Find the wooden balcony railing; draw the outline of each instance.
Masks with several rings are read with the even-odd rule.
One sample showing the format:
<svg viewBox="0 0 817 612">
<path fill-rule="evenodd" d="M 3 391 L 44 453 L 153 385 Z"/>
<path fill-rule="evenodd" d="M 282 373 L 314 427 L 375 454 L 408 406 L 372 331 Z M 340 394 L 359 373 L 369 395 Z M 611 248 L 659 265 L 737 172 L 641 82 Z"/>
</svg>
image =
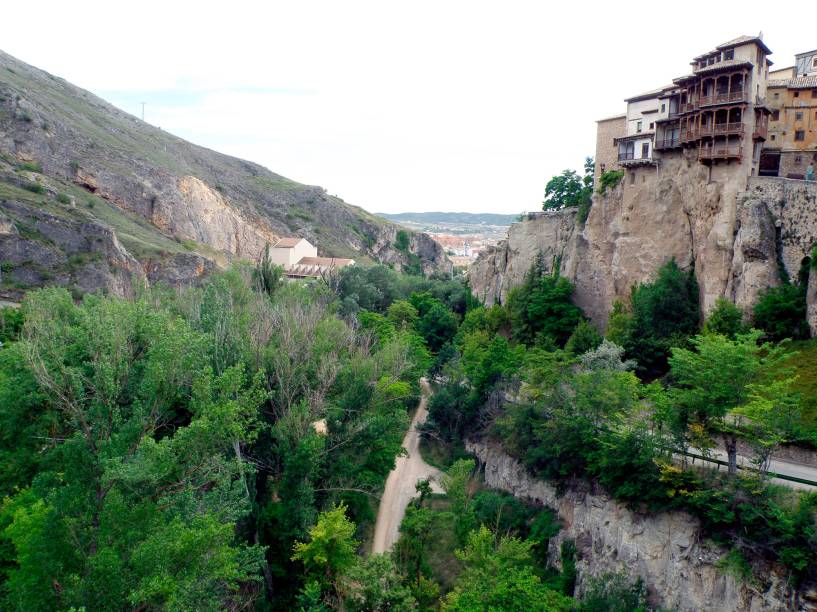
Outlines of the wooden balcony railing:
<svg viewBox="0 0 817 612">
<path fill-rule="evenodd" d="M 655 149 L 660 150 L 675 148 L 681 146 L 681 140 L 679 136 L 674 138 L 669 138 L 657 139 L 655 143 Z"/>
<path fill-rule="evenodd" d="M 729 102 L 742 102 L 746 101 L 746 91 L 741 90 L 734 92 L 723 92 L 701 97 L 698 102 L 699 107 Z"/>
<path fill-rule="evenodd" d="M 742 133 L 744 126 L 742 122 L 731 122 L 727 123 L 706 124 L 699 126 L 698 131 L 700 136 L 706 136 L 735 133 Z"/>
<path fill-rule="evenodd" d="M 679 113 L 684 113 L 694 111 L 698 106 L 697 101 L 693 100 L 679 105 Z"/>
</svg>

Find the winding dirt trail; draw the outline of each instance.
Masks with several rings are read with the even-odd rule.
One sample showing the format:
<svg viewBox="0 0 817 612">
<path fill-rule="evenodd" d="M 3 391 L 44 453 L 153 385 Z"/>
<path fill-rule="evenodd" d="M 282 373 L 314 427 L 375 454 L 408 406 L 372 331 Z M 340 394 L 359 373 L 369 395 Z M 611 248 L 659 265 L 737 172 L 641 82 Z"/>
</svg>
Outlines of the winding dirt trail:
<svg viewBox="0 0 817 612">
<path fill-rule="evenodd" d="M 397 458 L 395 467 L 388 476 L 378 512 L 372 548 L 372 554 L 389 552 L 399 537 L 399 528 L 410 500 L 418 495 L 414 486 L 420 480 L 431 477 L 433 492 L 444 492 L 438 482 L 441 472 L 423 461 L 419 451 L 420 438 L 418 428 L 427 418 L 427 402 L 431 392 L 427 379 L 421 379 L 422 396 L 418 407 L 402 443 L 409 455 Z"/>
</svg>

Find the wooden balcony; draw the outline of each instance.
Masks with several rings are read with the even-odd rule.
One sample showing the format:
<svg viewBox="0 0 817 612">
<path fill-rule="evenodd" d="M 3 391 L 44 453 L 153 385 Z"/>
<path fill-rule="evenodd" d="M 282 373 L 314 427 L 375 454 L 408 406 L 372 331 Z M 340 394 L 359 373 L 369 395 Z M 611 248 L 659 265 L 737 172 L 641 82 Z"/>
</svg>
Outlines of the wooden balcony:
<svg viewBox="0 0 817 612">
<path fill-rule="evenodd" d="M 694 100 L 692 101 L 680 104 L 678 112 L 683 113 L 691 112 L 697 109 L 699 104 Z"/>
<path fill-rule="evenodd" d="M 733 145 L 729 146 L 716 146 L 700 147 L 699 152 L 698 159 L 702 161 L 713 160 L 718 160 L 741 159 L 743 152 L 743 147 L 738 145 Z"/>
<path fill-rule="evenodd" d="M 723 92 L 701 97 L 698 102 L 698 106 L 702 107 L 732 102 L 746 102 L 746 91 L 744 90 L 733 92 Z"/>
<path fill-rule="evenodd" d="M 741 134 L 744 129 L 744 124 L 741 122 L 731 122 L 727 123 L 723 123 L 707 124 L 699 126 L 698 133 L 701 136 L 708 136 L 734 134 Z"/>
<path fill-rule="evenodd" d="M 656 139 L 654 147 L 657 150 L 665 150 L 674 148 L 678 148 L 682 146 L 682 142 L 680 137 L 673 138 Z"/>
</svg>

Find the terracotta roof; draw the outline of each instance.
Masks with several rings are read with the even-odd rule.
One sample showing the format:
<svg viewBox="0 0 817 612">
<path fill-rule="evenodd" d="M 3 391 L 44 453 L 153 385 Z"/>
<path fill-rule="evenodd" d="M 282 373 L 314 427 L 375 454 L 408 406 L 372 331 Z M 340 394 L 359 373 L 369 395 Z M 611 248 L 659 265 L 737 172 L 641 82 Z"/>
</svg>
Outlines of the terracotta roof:
<svg viewBox="0 0 817 612">
<path fill-rule="evenodd" d="M 330 266 L 340 267 L 354 263 L 354 259 L 344 258 L 320 257 L 303 257 L 294 265 L 307 265 Z"/>
<path fill-rule="evenodd" d="M 817 76 L 809 76 L 805 77 L 799 77 L 788 80 L 788 87 L 794 89 L 817 88 Z"/>
<path fill-rule="evenodd" d="M 296 246 L 300 241 L 305 239 L 299 237 L 285 237 L 280 239 L 275 243 L 273 248 L 292 248 Z"/>
</svg>

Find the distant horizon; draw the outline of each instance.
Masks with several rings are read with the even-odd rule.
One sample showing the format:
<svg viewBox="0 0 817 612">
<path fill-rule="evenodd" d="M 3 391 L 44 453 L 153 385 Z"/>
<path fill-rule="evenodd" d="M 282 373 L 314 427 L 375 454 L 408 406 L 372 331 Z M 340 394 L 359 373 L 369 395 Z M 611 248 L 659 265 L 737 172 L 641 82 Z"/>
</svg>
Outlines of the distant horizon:
<svg viewBox="0 0 817 612">
<path fill-rule="evenodd" d="M 80 12 L 66 3 L 48 2 L 38 13 L 36 38 L 25 28 L 6 28 L 2 48 L 15 57 L 88 90 L 138 118 L 145 102 L 145 121 L 192 143 L 263 165 L 275 173 L 307 185 L 317 185 L 366 211 L 517 212 L 539 210 L 548 178 L 568 168 L 580 171 L 585 157 L 594 155 L 596 120 L 625 112 L 624 98 L 661 86 L 687 71 L 691 58 L 739 35 L 763 33 L 777 67 L 792 64 L 794 54 L 814 47 L 816 37 L 808 19 L 792 20 L 786 9 L 761 14 L 694 0 L 688 10 L 673 17 L 673 28 L 688 35 L 669 39 L 662 28 L 643 28 L 618 6 L 542 5 L 515 3 L 498 7 L 455 0 L 442 5 L 422 0 L 407 7 L 362 0 L 342 4 L 321 0 L 309 3 L 278 3 L 224 13 L 147 0 L 128 14 L 128 28 L 117 27 L 119 16 L 104 2 L 88 1 Z M 97 37 L 76 35 L 66 47 L 65 32 L 79 29 L 117 33 L 101 54 Z M 29 7 L 19 3 L 4 8 L 8 23 L 23 23 L 31 18 Z M 638 28 L 638 36 L 623 36 L 627 28 Z M 702 20 L 696 6 L 705 8 L 707 19 Z"/>
</svg>

